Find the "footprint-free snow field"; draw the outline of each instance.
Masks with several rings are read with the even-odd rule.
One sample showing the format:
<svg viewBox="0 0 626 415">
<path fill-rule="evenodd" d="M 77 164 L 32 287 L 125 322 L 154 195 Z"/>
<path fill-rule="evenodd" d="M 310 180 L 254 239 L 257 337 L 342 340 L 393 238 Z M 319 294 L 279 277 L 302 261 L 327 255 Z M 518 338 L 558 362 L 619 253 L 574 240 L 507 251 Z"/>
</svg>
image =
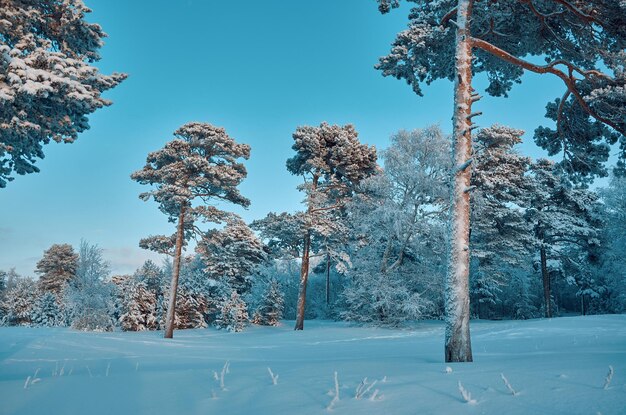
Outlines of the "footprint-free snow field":
<svg viewBox="0 0 626 415">
<path fill-rule="evenodd" d="M 278 328 L 250 326 L 244 333 L 229 333 L 212 329 L 176 331 L 174 340 L 164 340 L 161 332 L 143 332 L 85 333 L 63 328 L 0 328 L 0 414 L 312 414 L 531 414 L 535 415 L 626 414 L 626 315 L 560 318 L 526 321 L 472 322 L 474 364 L 447 364 L 443 363 L 443 322 L 422 322 L 409 329 L 384 329 L 351 326 L 345 323 L 308 321 L 303 332 L 294 332 L 290 320 Z"/>
</svg>

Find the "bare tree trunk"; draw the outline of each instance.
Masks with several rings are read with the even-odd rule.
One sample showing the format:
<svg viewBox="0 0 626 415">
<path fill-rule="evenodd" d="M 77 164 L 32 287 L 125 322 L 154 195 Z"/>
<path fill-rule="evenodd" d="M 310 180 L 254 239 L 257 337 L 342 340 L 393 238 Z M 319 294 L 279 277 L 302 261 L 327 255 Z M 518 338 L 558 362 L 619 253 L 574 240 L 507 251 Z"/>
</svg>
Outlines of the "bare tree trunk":
<svg viewBox="0 0 626 415">
<path fill-rule="evenodd" d="M 304 320 L 306 300 L 306 293 L 309 269 L 309 257 L 310 253 L 311 233 L 308 229 L 304 241 L 304 245 L 301 268 L 300 279 L 299 293 L 297 307 L 297 311 L 296 324 L 294 330 L 303 330 L 304 326 Z"/>
<path fill-rule="evenodd" d="M 472 357 L 469 321 L 470 314 L 469 301 L 469 258 L 470 201 L 471 157 L 472 151 L 471 126 L 471 108 L 473 100 L 471 83 L 472 79 L 472 46 L 470 40 L 470 21 L 472 0 L 458 0 L 457 17 L 455 68 L 456 75 L 455 84 L 453 125 L 455 170 L 451 204 L 452 225 L 451 230 L 450 252 L 446 284 L 445 307 L 446 314 L 445 357 L 446 362 L 472 362 Z"/>
<path fill-rule="evenodd" d="M 330 254 L 331 253 L 327 252 L 327 256 L 326 261 L 327 259 L 326 268 L 326 303 L 327 307 L 329 306 L 330 302 L 330 275 L 331 261 Z"/>
<path fill-rule="evenodd" d="M 309 261 L 311 241 L 311 229 L 308 228 L 305 235 L 302 260 L 300 278 L 299 294 L 297 308 L 296 324 L 294 330 L 303 330 L 304 326 L 304 320 L 306 301 L 306 294 L 309 270 Z M 314 195 L 317 189 L 319 177 L 320 176 L 314 175 L 312 182 L 311 195 Z M 310 216 L 313 208 L 311 197 L 309 197 L 308 204 L 308 208 L 309 220 L 313 220 Z"/>
<path fill-rule="evenodd" d="M 184 220 L 185 208 L 183 205 L 179 217 L 176 241 L 174 261 L 171 281 L 169 302 L 166 319 L 166 326 L 164 338 L 173 338 L 173 334 L 175 322 L 175 314 L 177 290 L 179 278 L 184 232 Z"/>
<path fill-rule="evenodd" d="M 552 318 L 551 292 L 550 276 L 549 275 L 547 265 L 547 257 L 546 250 L 543 245 L 540 249 L 541 270 L 543 286 L 544 301 L 545 307 L 544 314 L 546 318 Z"/>
</svg>

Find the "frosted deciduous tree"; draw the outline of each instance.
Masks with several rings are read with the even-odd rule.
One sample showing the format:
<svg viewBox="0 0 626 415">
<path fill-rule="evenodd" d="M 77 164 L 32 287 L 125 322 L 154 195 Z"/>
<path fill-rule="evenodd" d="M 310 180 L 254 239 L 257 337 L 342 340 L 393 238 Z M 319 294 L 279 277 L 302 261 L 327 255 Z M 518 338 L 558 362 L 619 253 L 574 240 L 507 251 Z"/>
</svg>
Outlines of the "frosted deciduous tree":
<svg viewBox="0 0 626 415">
<path fill-rule="evenodd" d="M 547 148 L 556 149 L 555 139 L 567 151 L 578 144 L 578 136 L 563 126 L 576 123 L 598 123 L 607 127 L 596 129 L 598 135 L 591 140 L 612 144 L 626 132 L 623 53 L 626 42 L 626 4 L 619 0 L 508 0 L 488 1 L 466 0 L 406 0 L 415 4 L 410 14 L 410 27 L 398 35 L 390 54 L 381 58 L 377 67 L 386 75 L 406 80 L 418 95 L 422 94 L 421 84 L 444 78 L 454 81 L 453 137 L 455 166 L 452 199 L 452 221 L 451 246 L 446 299 L 447 318 L 445 348 L 445 361 L 472 361 L 469 327 L 469 273 L 470 185 L 472 154 L 472 118 L 480 113 L 472 111 L 472 104 L 480 98 L 471 86 L 473 73 L 485 72 L 489 83 L 486 92 L 495 96 L 506 96 L 514 83 L 520 82 L 524 71 L 552 75 L 560 79 L 565 89 L 564 95 L 557 101 L 555 114 L 557 135 L 548 139 L 542 131 L 537 134 L 537 142 Z M 385 13 L 399 6 L 400 0 L 377 0 L 380 12 Z M 527 56 L 545 56 L 546 64 L 537 64 Z M 609 153 L 600 149 L 593 154 L 604 158 Z M 616 73 L 602 72 L 602 64 Z M 577 155 L 586 156 L 585 152 L 577 151 Z"/>
<path fill-rule="evenodd" d="M 115 325 L 113 317 L 115 306 L 115 297 L 113 284 L 106 281 L 109 274 L 109 266 L 102 256 L 102 249 L 95 245 L 91 245 L 85 241 L 81 241 L 79 252 L 79 258 L 76 276 L 68 285 L 65 295 L 65 302 L 70 318 L 72 327 L 79 330 L 96 331 L 111 331 Z"/>
<path fill-rule="evenodd" d="M 402 131 L 392 136 L 390 147 L 382 153 L 384 168 L 381 174 L 368 178 L 361 183 L 359 192 L 348 205 L 348 218 L 353 235 L 351 253 L 352 267 L 348 272 L 349 282 L 343 293 L 346 305 L 343 315 L 346 319 L 389 325 L 396 325 L 408 319 L 416 319 L 428 314 L 436 314 L 436 299 L 442 291 L 442 258 L 446 248 L 441 244 L 448 205 L 448 179 L 451 166 L 450 141 L 438 127 L 431 127 L 423 130 Z"/>
<path fill-rule="evenodd" d="M 101 97 L 102 93 L 118 85 L 127 76 L 123 74 L 102 75 L 93 63 L 100 59 L 98 51 L 106 35 L 99 24 L 86 22 L 85 17 L 91 11 L 79 0 L 43 1 L 1 0 L 0 5 L 0 188 L 6 187 L 8 181 L 13 180 L 12 173 L 23 174 L 38 172 L 39 168 L 35 164 L 36 160 L 44 157 L 43 146 L 51 141 L 69 143 L 75 141 L 80 133 L 89 128 L 88 115 L 112 102 Z"/>
<path fill-rule="evenodd" d="M 352 195 L 357 185 L 364 179 L 376 172 L 376 149 L 358 142 L 358 134 L 352 125 L 339 126 L 323 123 L 318 126 L 299 126 L 293 134 L 294 143 L 292 148 L 297 154 L 287 161 L 287 169 L 291 174 L 302 176 L 306 181 L 299 189 L 305 192 L 307 209 L 304 215 L 304 230 L 298 303 L 295 330 L 302 330 L 304 326 L 307 284 L 309 272 L 311 246 L 313 232 L 325 236 L 337 231 L 334 227 L 342 225 L 335 219 L 338 212 L 344 208 L 346 202 Z"/>
<path fill-rule="evenodd" d="M 141 194 L 140 197 L 145 200 L 152 198 L 158 203 L 161 211 L 167 215 L 170 221 L 177 224 L 177 231 L 173 237 L 159 236 L 151 237 L 139 244 L 159 252 L 172 253 L 174 258 L 165 333 L 166 338 L 173 338 L 176 298 L 183 245 L 193 235 L 199 235 L 203 233 L 194 223 L 199 219 L 205 222 L 221 223 L 231 215 L 213 205 L 219 202 L 229 202 L 236 205 L 247 207 L 250 201 L 241 195 L 237 187 L 246 176 L 245 166 L 237 160 L 241 158 L 249 159 L 250 149 L 248 145 L 236 143 L 223 128 L 204 123 L 193 122 L 184 125 L 174 133 L 176 139 L 167 143 L 163 149 L 150 153 L 144 168 L 132 174 L 131 178 L 141 183 L 154 186 L 153 190 Z M 193 202 L 202 202 L 194 205 Z"/>
<path fill-rule="evenodd" d="M 74 250 L 72 246 L 68 244 L 54 244 L 48 250 L 44 251 L 43 258 L 37 263 L 35 271 L 40 274 L 39 283 L 41 289 L 45 291 L 49 291 L 57 295 L 60 293 L 64 285 L 75 276 L 78 264 L 78 255 Z"/>
</svg>

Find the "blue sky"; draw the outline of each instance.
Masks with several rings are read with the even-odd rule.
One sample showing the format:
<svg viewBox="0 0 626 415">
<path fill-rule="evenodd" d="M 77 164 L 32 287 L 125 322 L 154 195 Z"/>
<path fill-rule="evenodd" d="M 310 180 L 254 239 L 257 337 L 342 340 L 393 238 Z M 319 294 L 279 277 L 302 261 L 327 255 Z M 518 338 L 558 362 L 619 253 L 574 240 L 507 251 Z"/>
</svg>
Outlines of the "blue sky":
<svg viewBox="0 0 626 415">
<path fill-rule="evenodd" d="M 15 267 L 21 274 L 32 275 L 36 261 L 52 243 L 69 243 L 77 246 L 81 238 L 102 246 L 115 274 L 131 272 L 149 257 L 161 261 L 157 255 L 138 249 L 139 239 L 150 234 L 173 233 L 172 227 L 153 202 L 143 202 L 137 198 L 143 188 L 129 179 L 130 173 L 142 167 L 148 152 L 163 147 L 177 127 L 189 121 L 201 121 L 224 127 L 233 138 L 252 146 L 252 157 L 246 164 L 250 173 L 240 189 L 253 203 L 247 211 L 237 210 L 248 221 L 265 216 L 270 211 L 292 211 L 298 209 L 302 197 L 295 189 L 300 180 L 286 172 L 285 161 L 291 154 L 292 133 L 298 125 L 327 123 L 354 123 L 363 142 L 386 148 L 389 136 L 397 130 L 421 128 L 437 122 L 447 132 L 451 131 L 452 84 L 442 80 L 424 88 L 426 97 L 417 97 L 403 81 L 383 77 L 373 67 L 378 57 L 387 53 L 396 33 L 406 27 L 407 5 L 392 14 L 381 16 L 373 0 L 218 1 L 214 0 L 85 0 L 93 10 L 88 20 L 100 23 L 108 34 L 99 66 L 103 72 L 128 72 L 129 78 L 106 96 L 115 103 L 91 116 L 91 128 L 74 144 L 48 144 L 45 159 L 38 163 L 42 173 L 18 177 L 0 192 L 0 270 Z M 554 78 L 529 74 L 507 99 L 485 97 L 475 105 L 484 115 L 475 120 L 480 126 L 502 123 L 529 131 L 520 151 L 534 157 L 544 155 L 532 144 L 532 132 L 543 120 L 545 103 L 562 94 L 562 85 Z"/>
</svg>

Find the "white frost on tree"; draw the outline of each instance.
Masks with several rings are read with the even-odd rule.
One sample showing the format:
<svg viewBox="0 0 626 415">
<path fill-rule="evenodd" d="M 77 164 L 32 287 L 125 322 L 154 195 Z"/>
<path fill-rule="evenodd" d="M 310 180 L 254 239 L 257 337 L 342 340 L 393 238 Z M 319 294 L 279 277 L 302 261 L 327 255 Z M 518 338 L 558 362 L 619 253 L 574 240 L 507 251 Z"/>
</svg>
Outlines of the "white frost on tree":
<svg viewBox="0 0 626 415">
<path fill-rule="evenodd" d="M 0 9 L 0 188 L 5 187 L 8 181 L 13 180 L 12 173 L 23 175 L 39 171 L 35 161 L 44 157 L 43 146 L 51 141 L 69 143 L 75 141 L 80 133 L 89 128 L 88 115 L 112 102 L 101 97 L 102 93 L 118 85 L 127 75 L 121 74 L 103 75 L 93 63 L 100 59 L 98 51 L 106 35 L 99 24 L 86 22 L 85 17 L 91 10 L 80 0 L 42 1 L 3 0 Z"/>
</svg>

